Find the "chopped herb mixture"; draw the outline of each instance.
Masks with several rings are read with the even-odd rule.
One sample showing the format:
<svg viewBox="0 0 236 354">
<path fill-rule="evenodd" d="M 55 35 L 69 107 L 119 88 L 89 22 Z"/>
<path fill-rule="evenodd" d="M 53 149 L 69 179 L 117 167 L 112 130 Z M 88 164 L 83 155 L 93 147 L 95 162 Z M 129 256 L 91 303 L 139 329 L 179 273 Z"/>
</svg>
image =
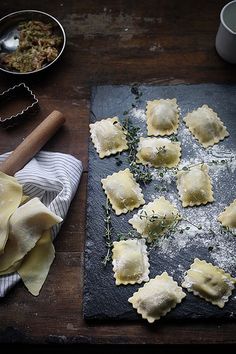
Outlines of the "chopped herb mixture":
<svg viewBox="0 0 236 354">
<path fill-rule="evenodd" d="M 62 41 L 61 37 L 54 34 L 53 31 L 53 25 L 49 23 L 44 23 L 40 21 L 25 21 L 20 24 L 18 29 L 19 31 L 19 45 L 16 50 L 12 53 L 6 54 L 1 58 L 2 63 L 5 64 L 8 69 L 14 69 L 22 73 L 29 72 L 40 69 L 46 64 L 51 62 L 57 58 L 58 54 L 58 49 Z"/>
</svg>

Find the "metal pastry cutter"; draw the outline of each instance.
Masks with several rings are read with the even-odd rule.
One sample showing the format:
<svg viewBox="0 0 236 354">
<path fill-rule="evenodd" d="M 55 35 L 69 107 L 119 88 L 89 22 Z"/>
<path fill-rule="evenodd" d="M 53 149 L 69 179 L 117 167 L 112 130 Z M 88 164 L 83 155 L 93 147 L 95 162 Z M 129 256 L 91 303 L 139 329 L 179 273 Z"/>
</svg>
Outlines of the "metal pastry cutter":
<svg viewBox="0 0 236 354">
<path fill-rule="evenodd" d="M 38 112 L 39 108 L 38 100 L 31 90 L 23 83 L 18 84 L 12 87 L 0 94 L 0 127 L 7 128 L 11 127 L 21 122 L 23 118 L 29 115 L 32 115 Z M 11 107 L 10 111 L 14 114 L 7 116 L 3 116 L 4 106 L 9 110 L 9 106 Z"/>
</svg>

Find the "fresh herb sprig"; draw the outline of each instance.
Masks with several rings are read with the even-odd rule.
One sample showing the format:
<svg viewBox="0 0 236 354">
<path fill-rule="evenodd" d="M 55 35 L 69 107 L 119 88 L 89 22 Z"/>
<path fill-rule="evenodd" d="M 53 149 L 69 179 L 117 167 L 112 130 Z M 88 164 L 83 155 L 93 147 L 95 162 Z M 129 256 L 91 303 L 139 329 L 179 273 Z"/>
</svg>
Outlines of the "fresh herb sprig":
<svg viewBox="0 0 236 354">
<path fill-rule="evenodd" d="M 142 165 L 137 164 L 136 159 L 137 150 L 139 141 L 139 135 L 140 128 L 133 125 L 130 121 L 129 117 L 127 116 L 124 123 L 123 124 L 123 128 L 125 132 L 127 140 L 128 150 L 128 158 L 127 158 L 129 165 L 131 171 L 134 176 L 135 180 L 139 183 L 144 184 L 146 185 L 152 181 L 152 177 L 151 173 L 147 167 Z"/>
<path fill-rule="evenodd" d="M 132 239 L 137 238 L 141 238 L 141 236 L 142 235 L 138 234 L 132 230 L 131 230 L 126 233 L 117 233 L 117 241 Z"/>
<path fill-rule="evenodd" d="M 134 84 L 131 88 L 131 93 L 135 96 L 135 100 L 136 102 L 139 101 L 143 94 L 142 93 L 139 89 L 139 88 L 138 84 Z M 132 108 L 133 107 L 136 105 L 132 104 Z"/>
<path fill-rule="evenodd" d="M 113 244 L 112 237 L 112 233 L 111 214 L 111 207 L 108 199 L 107 197 L 106 204 L 102 206 L 104 210 L 105 215 L 104 219 L 105 225 L 105 231 L 104 233 L 105 243 L 107 250 L 106 254 L 103 258 L 102 260 L 102 264 L 103 264 L 105 268 L 107 264 L 111 259 L 112 257 L 112 250 Z"/>
</svg>

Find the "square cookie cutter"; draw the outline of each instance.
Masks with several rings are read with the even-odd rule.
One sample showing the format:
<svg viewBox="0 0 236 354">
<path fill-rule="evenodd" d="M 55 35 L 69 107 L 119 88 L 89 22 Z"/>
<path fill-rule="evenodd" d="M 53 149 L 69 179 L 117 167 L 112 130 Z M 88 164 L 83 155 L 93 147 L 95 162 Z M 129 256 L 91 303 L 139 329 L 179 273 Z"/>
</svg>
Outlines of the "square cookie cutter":
<svg viewBox="0 0 236 354">
<path fill-rule="evenodd" d="M 10 102 L 14 102 L 14 100 L 18 100 L 20 96 L 21 97 L 25 99 L 29 102 L 29 104 L 25 104 L 25 108 L 15 114 L 3 118 L 0 113 L 0 127 L 7 128 L 12 127 L 17 124 L 21 122 L 21 120 L 30 114 L 31 115 L 35 114 L 38 112 L 39 108 L 38 100 L 31 90 L 23 83 L 21 83 L 17 85 L 8 89 L 0 94 L 0 106 L 2 111 L 5 103 L 6 104 Z"/>
</svg>

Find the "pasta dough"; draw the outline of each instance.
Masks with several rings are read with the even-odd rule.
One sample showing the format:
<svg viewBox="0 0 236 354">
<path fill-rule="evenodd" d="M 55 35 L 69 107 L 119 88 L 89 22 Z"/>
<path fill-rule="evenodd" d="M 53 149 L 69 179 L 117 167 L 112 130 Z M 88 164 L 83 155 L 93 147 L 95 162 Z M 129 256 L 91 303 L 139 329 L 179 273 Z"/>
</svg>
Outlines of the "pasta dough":
<svg viewBox="0 0 236 354">
<path fill-rule="evenodd" d="M 9 176 L 1 172 L 0 173 L 0 255 L 3 251 L 8 238 L 9 222 L 10 217 L 17 208 L 21 202 L 22 196 L 22 187 L 17 181 L 14 177 Z"/>
<path fill-rule="evenodd" d="M 42 236 L 38 241 L 35 246 L 25 257 L 22 264 L 18 270 L 18 272 L 24 284 L 32 295 L 36 296 L 40 294 L 39 293 L 45 281 L 49 271 L 51 265 L 54 259 L 55 255 L 55 250 L 50 235 L 50 231 L 45 231 Z"/>
<path fill-rule="evenodd" d="M 229 134 L 222 122 L 216 113 L 207 105 L 203 105 L 190 113 L 188 113 L 184 119 L 184 121 L 191 132 L 195 137 L 203 146 L 205 148 L 212 146 L 222 140 L 229 135 Z"/>
<path fill-rule="evenodd" d="M 116 285 L 124 284 L 125 285 L 130 284 L 141 283 L 149 280 L 149 265 L 147 253 L 147 248 L 145 244 L 145 240 L 141 239 L 130 239 L 116 242 L 113 242 L 113 266 L 114 276 L 116 280 Z"/>
<path fill-rule="evenodd" d="M 101 120 L 89 125 L 90 129 L 91 137 L 93 143 L 98 153 L 100 158 L 104 158 L 105 156 L 109 156 L 128 149 L 125 132 L 123 130 L 119 122 L 118 117 L 112 117 L 114 118 L 109 118 Z"/>
<path fill-rule="evenodd" d="M 180 142 L 173 142 L 166 138 L 145 138 L 141 137 L 137 151 L 137 163 L 140 163 L 144 165 L 150 165 L 156 167 L 166 167 L 171 168 L 177 166 L 180 160 L 181 152 Z"/>
<path fill-rule="evenodd" d="M 208 166 L 204 163 L 202 164 L 194 165 L 182 170 L 177 172 L 177 186 L 182 203 L 183 207 L 199 205 L 206 204 L 214 200 L 210 177 L 209 178 L 208 171 Z"/>
<path fill-rule="evenodd" d="M 115 211 L 116 215 L 121 215 L 119 214 L 126 213 L 134 209 L 145 203 L 143 196 L 142 191 L 129 169 L 125 169 L 125 170 L 114 173 L 101 180 L 103 187 L 108 198 L 111 203 L 112 207 Z"/>
<path fill-rule="evenodd" d="M 236 198 L 229 206 L 225 208 L 225 210 L 221 213 L 220 213 L 218 217 L 218 221 L 220 221 L 222 225 L 231 229 L 236 229 Z"/>
<path fill-rule="evenodd" d="M 146 111 L 147 119 L 147 125 L 148 135 L 160 136 L 169 135 L 177 132 L 179 121 L 179 116 L 178 107 L 176 99 L 161 99 L 159 100 L 147 101 L 147 107 Z"/>
<path fill-rule="evenodd" d="M 175 308 L 178 303 L 181 303 L 182 300 L 186 295 L 182 290 L 180 286 L 174 281 L 172 277 L 167 274 L 167 272 L 163 272 L 162 274 L 152 279 L 136 292 L 128 300 L 137 311 L 141 315 L 143 319 L 146 319 L 149 323 L 153 323 L 155 320 L 159 320 L 161 316 L 165 316 L 171 309 Z"/>
<path fill-rule="evenodd" d="M 225 304 L 228 300 L 234 288 L 235 280 L 230 274 L 226 273 L 221 269 L 208 263 L 204 260 L 200 260 L 196 257 L 190 269 L 187 272 L 182 285 L 184 287 L 190 292 L 192 292 L 197 295 L 209 302 L 221 308 L 223 308 Z"/>
<path fill-rule="evenodd" d="M 140 234 L 150 242 L 154 240 L 158 237 L 164 234 L 176 223 L 177 223 L 180 218 L 178 211 L 170 202 L 163 197 L 158 198 L 144 206 L 141 210 L 130 219 L 129 222 Z"/>
<path fill-rule="evenodd" d="M 60 217 L 51 212 L 44 204 L 42 204 L 38 198 L 34 198 L 20 207 L 19 207 L 10 218 L 9 237 L 5 247 L 4 252 L 0 257 L 0 270 L 1 274 L 5 274 L 9 273 L 9 269 L 12 270 L 12 267 L 21 261 L 26 254 L 33 248 L 42 235 L 43 231 L 48 230 L 54 225 L 62 221 Z"/>
</svg>

